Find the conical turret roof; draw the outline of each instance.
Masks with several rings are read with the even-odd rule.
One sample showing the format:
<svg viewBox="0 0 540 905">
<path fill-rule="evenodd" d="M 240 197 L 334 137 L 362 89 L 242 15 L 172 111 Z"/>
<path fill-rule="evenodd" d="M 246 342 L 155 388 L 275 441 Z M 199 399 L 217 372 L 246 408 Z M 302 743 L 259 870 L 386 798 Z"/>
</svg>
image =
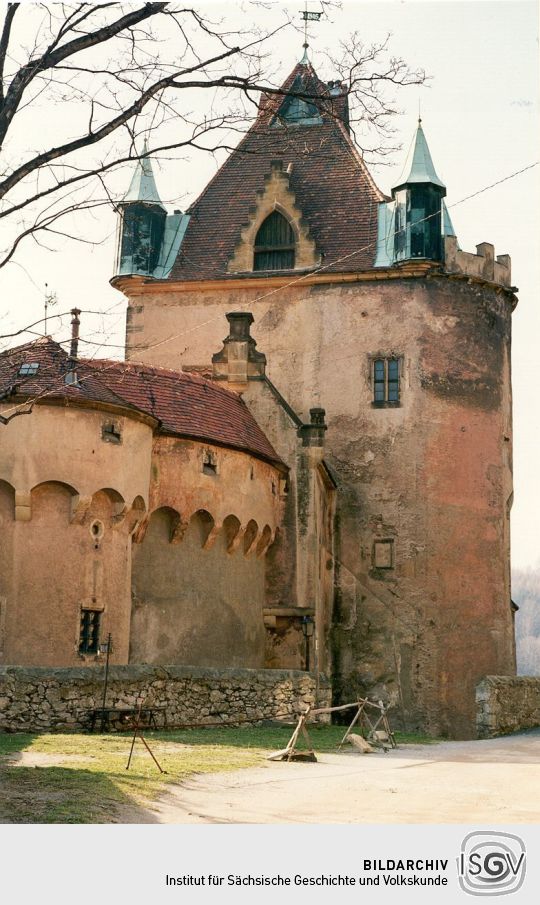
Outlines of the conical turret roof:
<svg viewBox="0 0 540 905">
<path fill-rule="evenodd" d="M 123 202 L 133 202 L 137 201 L 149 204 L 158 205 L 163 208 L 163 205 L 160 198 L 155 181 L 150 157 L 145 156 L 137 161 L 136 167 L 127 193 L 123 199 Z M 143 151 L 143 155 L 148 155 L 148 145 L 145 140 Z"/>
<path fill-rule="evenodd" d="M 399 184 L 394 187 L 393 191 L 404 185 L 412 184 L 427 183 L 432 184 L 444 189 L 446 188 L 444 184 L 437 175 L 422 126 L 421 119 L 419 119 L 415 140 L 414 148 L 410 170 L 407 178 L 401 180 Z"/>
</svg>

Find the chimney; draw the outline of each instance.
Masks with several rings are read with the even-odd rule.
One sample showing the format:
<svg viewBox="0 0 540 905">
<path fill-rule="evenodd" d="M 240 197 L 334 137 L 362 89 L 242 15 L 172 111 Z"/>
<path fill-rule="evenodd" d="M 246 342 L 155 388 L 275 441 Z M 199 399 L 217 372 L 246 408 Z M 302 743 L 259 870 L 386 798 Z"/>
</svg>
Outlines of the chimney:
<svg viewBox="0 0 540 905">
<path fill-rule="evenodd" d="M 324 435 L 327 429 L 325 421 L 325 409 L 318 407 L 310 408 L 310 423 L 302 425 L 299 429 L 299 434 L 302 439 L 302 445 L 305 447 L 324 447 Z"/>
<path fill-rule="evenodd" d="M 229 334 L 224 340 L 223 349 L 212 357 L 214 380 L 227 380 L 231 388 L 238 392 L 245 390 L 249 380 L 264 379 L 266 362 L 266 357 L 256 350 L 256 343 L 249 332 L 254 319 L 250 312 L 231 312 L 226 315 L 229 326 Z"/>
<path fill-rule="evenodd" d="M 79 316 L 81 312 L 79 309 L 75 308 L 71 310 L 72 319 L 71 324 L 72 332 L 71 336 L 70 359 L 77 360 L 78 352 L 79 330 L 80 322 Z"/>
<path fill-rule="evenodd" d="M 78 381 L 76 369 L 76 365 L 78 354 L 79 331 L 80 321 L 79 316 L 81 312 L 80 309 L 74 308 L 70 310 L 72 315 L 71 326 L 72 329 L 70 351 L 67 363 L 67 368 L 64 381 L 67 385 L 77 385 Z"/>
</svg>

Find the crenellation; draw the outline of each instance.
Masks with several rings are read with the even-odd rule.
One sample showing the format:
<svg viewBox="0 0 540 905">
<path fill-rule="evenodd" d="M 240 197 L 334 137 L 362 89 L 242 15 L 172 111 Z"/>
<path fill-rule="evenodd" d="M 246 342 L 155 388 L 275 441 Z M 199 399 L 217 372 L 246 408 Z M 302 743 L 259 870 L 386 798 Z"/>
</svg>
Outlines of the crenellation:
<svg viewBox="0 0 540 905">
<path fill-rule="evenodd" d="M 465 252 L 459 248 L 457 238 L 453 236 L 445 236 L 445 258 L 444 269 L 448 274 L 457 273 L 473 277 L 511 289 L 511 257 L 507 254 L 495 256 L 494 245 L 484 242 L 476 246 L 476 254 Z"/>
</svg>

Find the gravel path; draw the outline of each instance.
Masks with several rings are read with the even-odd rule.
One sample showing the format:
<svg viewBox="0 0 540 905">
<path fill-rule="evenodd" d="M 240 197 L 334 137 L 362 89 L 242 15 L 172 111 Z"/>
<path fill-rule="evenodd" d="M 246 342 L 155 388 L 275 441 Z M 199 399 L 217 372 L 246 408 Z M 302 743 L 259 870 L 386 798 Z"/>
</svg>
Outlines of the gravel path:
<svg viewBox="0 0 540 905">
<path fill-rule="evenodd" d="M 408 745 L 391 752 L 366 755 L 345 752 L 319 755 L 318 763 L 267 763 L 263 766 L 235 772 L 200 776 L 170 790 L 148 815 L 149 821 L 161 823 L 440 823 L 531 823 L 540 821 L 540 729 L 527 733 L 492 740 L 442 743 L 434 745 Z"/>
</svg>

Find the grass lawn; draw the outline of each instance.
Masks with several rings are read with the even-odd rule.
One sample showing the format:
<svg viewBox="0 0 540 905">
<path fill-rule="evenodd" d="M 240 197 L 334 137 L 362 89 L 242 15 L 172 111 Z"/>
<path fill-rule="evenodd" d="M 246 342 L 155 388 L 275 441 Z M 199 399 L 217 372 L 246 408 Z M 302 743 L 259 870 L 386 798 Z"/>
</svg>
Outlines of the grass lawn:
<svg viewBox="0 0 540 905">
<path fill-rule="evenodd" d="M 0 823 L 104 823 L 125 822 L 127 813 L 132 823 L 144 819 L 142 806 L 147 806 L 163 792 L 167 783 L 179 783 L 191 774 L 229 771 L 261 764 L 268 753 L 285 747 L 292 731 L 290 727 L 264 727 L 250 727 L 147 732 L 146 738 L 166 774 L 161 775 L 141 742 L 137 740 L 130 771 L 125 770 L 132 737 L 127 734 L 0 734 Z M 309 726 L 316 752 L 334 751 L 345 730 L 342 726 Z M 398 735 L 398 743 L 433 741 L 425 737 Z"/>
</svg>

